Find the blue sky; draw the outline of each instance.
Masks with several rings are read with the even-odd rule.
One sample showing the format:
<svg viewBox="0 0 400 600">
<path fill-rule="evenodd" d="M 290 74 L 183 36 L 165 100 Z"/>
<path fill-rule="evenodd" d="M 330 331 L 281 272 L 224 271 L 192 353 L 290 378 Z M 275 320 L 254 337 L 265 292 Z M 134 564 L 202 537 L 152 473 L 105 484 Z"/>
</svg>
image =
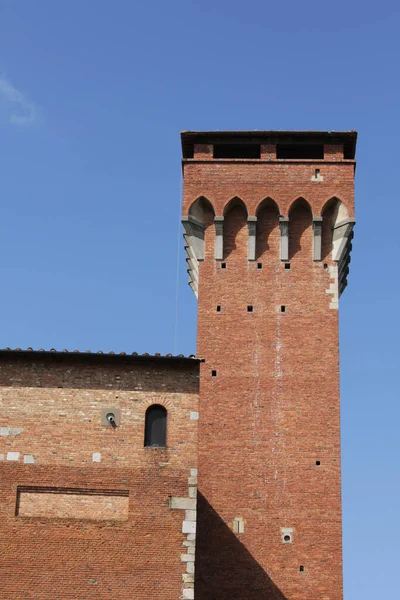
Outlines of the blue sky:
<svg viewBox="0 0 400 600">
<path fill-rule="evenodd" d="M 0 190 L 2 217 L 0 221 L 1 319 L 0 346 L 193 353 L 195 348 L 195 300 L 187 285 L 181 239 L 178 235 L 181 183 L 179 132 L 184 129 L 358 129 L 356 192 L 357 222 L 349 285 L 340 302 L 341 328 L 345 600 L 396 597 L 393 580 L 399 564 L 399 388 L 397 379 L 399 324 L 399 212 L 398 171 L 400 123 L 399 37 L 400 5 L 395 2 L 277 2 L 224 0 L 135 2 L 126 0 L 39 0 L 35 2 L 0 0 L 0 137 L 1 167 Z M 175 326 L 177 287 L 178 291 L 178 322 Z M 177 284 L 177 248 L 180 252 Z"/>
</svg>

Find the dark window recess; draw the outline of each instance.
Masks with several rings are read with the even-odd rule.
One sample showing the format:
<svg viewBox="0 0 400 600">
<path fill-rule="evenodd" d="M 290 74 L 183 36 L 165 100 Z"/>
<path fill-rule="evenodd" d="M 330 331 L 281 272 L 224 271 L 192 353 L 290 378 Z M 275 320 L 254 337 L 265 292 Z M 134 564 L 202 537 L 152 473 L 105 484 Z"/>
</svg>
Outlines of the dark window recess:
<svg viewBox="0 0 400 600">
<path fill-rule="evenodd" d="M 231 158 L 242 159 L 260 159 L 260 144 L 214 144 L 214 152 L 213 156 L 217 159 Z"/>
<path fill-rule="evenodd" d="M 300 572 L 304 572 L 304 566 L 301 565 L 299 568 Z"/>
<path fill-rule="evenodd" d="M 217 305 L 217 309 L 216 307 L 217 312 L 221 312 L 221 306 L 219 305 Z"/>
<path fill-rule="evenodd" d="M 324 269 L 327 270 L 328 270 L 328 264 L 324 264 Z"/>
<path fill-rule="evenodd" d="M 262 269 L 262 263 L 258 263 L 257 266 L 258 269 Z"/>
<path fill-rule="evenodd" d="M 248 305 L 247 307 L 247 311 L 249 312 L 253 312 L 253 307 L 252 305 Z"/>
<path fill-rule="evenodd" d="M 166 447 L 167 410 L 163 406 L 155 404 L 150 406 L 146 411 L 145 422 L 145 436 L 144 445 L 147 447 Z"/>
<path fill-rule="evenodd" d="M 286 309 L 285 305 L 281 305 L 281 312 L 284 313 L 286 312 Z"/>
<path fill-rule="evenodd" d="M 291 266 L 290 263 L 285 263 L 285 267 L 283 267 L 287 270 L 290 270 Z"/>
<path fill-rule="evenodd" d="M 318 465 L 319 467 L 321 463 L 318 459 L 316 462 L 317 467 Z"/>
<path fill-rule="evenodd" d="M 212 370 L 212 377 L 216 377 L 217 375 L 217 371 L 216 370 Z"/>
<path fill-rule="evenodd" d="M 324 159 L 324 148 L 323 144 L 277 144 L 276 149 L 276 153 L 277 159 Z"/>
<path fill-rule="evenodd" d="M 226 269 L 226 263 L 222 262 L 221 264 L 221 268 L 224 269 Z"/>
</svg>

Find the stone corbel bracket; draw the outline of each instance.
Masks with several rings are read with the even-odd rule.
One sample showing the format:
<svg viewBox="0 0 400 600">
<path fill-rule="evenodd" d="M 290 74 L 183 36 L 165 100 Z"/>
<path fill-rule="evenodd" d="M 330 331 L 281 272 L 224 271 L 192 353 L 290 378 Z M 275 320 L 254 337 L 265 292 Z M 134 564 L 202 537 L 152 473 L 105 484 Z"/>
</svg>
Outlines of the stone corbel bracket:
<svg viewBox="0 0 400 600">
<path fill-rule="evenodd" d="M 215 241 L 215 260 L 223 260 L 223 238 L 224 220 L 224 216 L 215 216 L 214 220 L 216 232 Z"/>
<path fill-rule="evenodd" d="M 287 217 L 279 216 L 280 236 L 280 260 L 285 261 L 289 260 L 289 218 Z"/>
<path fill-rule="evenodd" d="M 248 260 L 253 262 L 256 258 L 256 237 L 257 217 L 253 216 L 249 216 L 247 220 L 248 226 Z"/>
<path fill-rule="evenodd" d="M 339 297 L 347 286 L 347 276 L 349 272 L 350 255 L 352 247 L 352 240 L 354 236 L 353 229 L 355 222 L 355 218 L 348 218 L 337 223 L 333 227 L 333 250 L 332 255 L 333 259 L 338 265 L 338 277 Z"/>
<path fill-rule="evenodd" d="M 314 217 L 313 220 L 313 261 L 321 261 L 322 255 L 322 225 L 323 217 Z"/>
<path fill-rule="evenodd" d="M 203 223 L 191 216 L 186 216 L 182 218 L 182 222 L 184 230 L 184 235 L 186 255 L 187 267 L 189 278 L 188 282 L 194 293 L 197 299 L 198 295 L 199 261 L 204 260 L 204 234 L 205 228 Z"/>
</svg>

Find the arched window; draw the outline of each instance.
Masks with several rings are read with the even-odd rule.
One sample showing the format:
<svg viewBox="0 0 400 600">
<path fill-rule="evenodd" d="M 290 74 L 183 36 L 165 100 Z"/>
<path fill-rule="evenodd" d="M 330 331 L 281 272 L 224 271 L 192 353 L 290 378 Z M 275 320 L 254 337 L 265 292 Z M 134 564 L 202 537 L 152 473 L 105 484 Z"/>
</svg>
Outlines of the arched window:
<svg viewBox="0 0 400 600">
<path fill-rule="evenodd" d="M 166 447 L 167 410 L 163 406 L 155 404 L 150 406 L 146 411 L 145 420 L 145 432 L 144 447 Z"/>
</svg>

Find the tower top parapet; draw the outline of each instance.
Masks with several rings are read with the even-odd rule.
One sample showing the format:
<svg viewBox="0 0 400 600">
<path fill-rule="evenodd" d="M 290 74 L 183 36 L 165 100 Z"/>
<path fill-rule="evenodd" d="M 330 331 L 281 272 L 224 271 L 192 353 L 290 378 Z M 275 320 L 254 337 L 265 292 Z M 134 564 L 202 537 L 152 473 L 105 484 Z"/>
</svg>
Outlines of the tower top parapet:
<svg viewBox="0 0 400 600">
<path fill-rule="evenodd" d="M 333 160 L 341 158 L 343 160 L 354 160 L 357 137 L 357 131 L 289 131 L 256 130 L 252 131 L 181 131 L 182 153 L 183 159 L 211 159 L 300 160 Z M 341 156 L 332 157 L 330 149 L 334 146 L 342 148 Z"/>
</svg>

